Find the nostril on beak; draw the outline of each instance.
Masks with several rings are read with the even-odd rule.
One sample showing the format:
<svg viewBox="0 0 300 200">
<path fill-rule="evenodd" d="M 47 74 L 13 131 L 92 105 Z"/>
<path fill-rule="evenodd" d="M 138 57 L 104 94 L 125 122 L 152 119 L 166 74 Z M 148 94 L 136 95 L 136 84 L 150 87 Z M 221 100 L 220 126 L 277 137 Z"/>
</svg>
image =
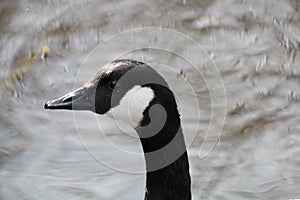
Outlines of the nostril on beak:
<svg viewBox="0 0 300 200">
<path fill-rule="evenodd" d="M 49 100 L 45 103 L 44 108 L 47 109 L 58 109 L 77 110 L 82 110 L 86 109 L 87 110 L 91 110 L 91 103 L 90 103 L 85 95 L 86 95 L 86 90 L 83 89 L 85 88 L 80 88 L 63 96 L 55 99 Z"/>
<path fill-rule="evenodd" d="M 72 101 L 72 98 L 74 97 L 70 96 L 65 98 L 64 98 L 62 102 L 63 103 L 64 103 Z"/>
</svg>

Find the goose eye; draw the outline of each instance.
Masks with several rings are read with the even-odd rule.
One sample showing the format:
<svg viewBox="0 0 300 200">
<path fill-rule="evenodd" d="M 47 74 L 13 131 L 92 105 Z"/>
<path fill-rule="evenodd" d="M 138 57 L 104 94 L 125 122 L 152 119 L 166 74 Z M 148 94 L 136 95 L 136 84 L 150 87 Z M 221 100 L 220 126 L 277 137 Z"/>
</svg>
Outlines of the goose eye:
<svg viewBox="0 0 300 200">
<path fill-rule="evenodd" d="M 108 87 L 113 90 L 115 87 L 117 82 L 115 79 L 114 81 L 111 81 L 108 83 Z"/>
</svg>

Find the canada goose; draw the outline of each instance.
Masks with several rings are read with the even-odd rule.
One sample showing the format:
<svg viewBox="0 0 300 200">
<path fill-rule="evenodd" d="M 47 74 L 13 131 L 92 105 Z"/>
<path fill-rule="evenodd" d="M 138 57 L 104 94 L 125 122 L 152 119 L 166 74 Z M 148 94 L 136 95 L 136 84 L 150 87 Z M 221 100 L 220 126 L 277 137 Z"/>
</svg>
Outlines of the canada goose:
<svg viewBox="0 0 300 200">
<path fill-rule="evenodd" d="M 191 183 L 189 171 L 189 163 L 176 102 L 172 92 L 163 78 L 152 68 L 148 65 L 144 63 L 132 60 L 115 60 L 102 68 L 93 78 L 78 89 L 61 97 L 46 102 L 44 108 L 49 109 L 88 110 L 92 111 L 101 115 L 106 115 L 117 120 L 122 120 L 129 123 L 137 132 L 143 148 L 146 166 L 146 186 L 145 199 L 150 200 L 161 200 L 191 199 Z"/>
</svg>

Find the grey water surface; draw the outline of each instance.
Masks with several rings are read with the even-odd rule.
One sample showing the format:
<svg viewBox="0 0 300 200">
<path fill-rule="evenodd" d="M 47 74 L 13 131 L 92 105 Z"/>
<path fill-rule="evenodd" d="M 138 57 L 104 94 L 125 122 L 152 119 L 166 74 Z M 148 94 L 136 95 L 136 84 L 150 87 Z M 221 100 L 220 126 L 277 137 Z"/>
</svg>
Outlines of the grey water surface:
<svg viewBox="0 0 300 200">
<path fill-rule="evenodd" d="M 44 102 L 48 99 L 60 96 L 81 85 L 103 65 L 115 58 L 131 58 L 153 64 L 164 76 L 176 94 L 188 149 L 191 169 L 193 199 L 291 199 L 300 198 L 300 54 L 300 0 L 259 1 L 233 0 L 205 0 L 147 1 L 143 0 L 99 1 L 86 0 L 80 1 L 63 0 L 45 1 L 13 1 L 5 0 L 0 3 L 0 145 L 0 199 L 7 200 L 46 199 L 143 199 L 145 187 L 144 163 L 141 146 L 133 129 L 103 116 L 97 116 L 91 112 L 53 111 L 43 110 Z M 144 49 L 130 49 L 136 44 L 144 44 Z M 157 29 L 147 29 L 142 27 L 157 27 Z M 190 58 L 185 61 L 180 55 Z M 138 35 L 128 31 L 133 29 Z M 168 47 L 175 52 L 167 51 Z"/>
</svg>

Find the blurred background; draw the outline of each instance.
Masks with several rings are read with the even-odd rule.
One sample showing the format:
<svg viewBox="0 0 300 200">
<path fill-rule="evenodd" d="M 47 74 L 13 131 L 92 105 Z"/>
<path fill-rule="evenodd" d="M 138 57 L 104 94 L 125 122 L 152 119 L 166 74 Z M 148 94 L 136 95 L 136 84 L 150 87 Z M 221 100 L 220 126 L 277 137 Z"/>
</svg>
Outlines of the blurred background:
<svg viewBox="0 0 300 200">
<path fill-rule="evenodd" d="M 184 64 L 172 55 L 155 51 L 139 51 L 127 56 L 149 63 L 163 62 L 174 70 L 166 77 L 180 100 L 180 107 L 187 112 L 181 116 L 188 145 L 192 179 L 193 199 L 281 199 L 300 198 L 300 63 L 299 49 L 300 45 L 300 0 L 257 1 L 235 0 L 205 0 L 147 1 L 143 0 L 99 1 L 86 0 L 80 1 L 57 0 L 51 1 L 14 1 L 2 0 L 0 6 L 0 179 L 0 199 L 50 199 L 144 199 L 145 174 L 128 172 L 130 167 L 135 166 L 143 171 L 144 163 L 139 140 L 131 135 L 123 134 L 112 120 L 86 112 L 58 111 L 54 112 L 43 110 L 44 102 L 48 99 L 63 95 L 87 80 L 83 73 L 90 75 L 96 73 L 103 63 L 110 62 L 117 49 L 104 51 L 90 67 L 81 67 L 82 62 L 95 47 L 115 34 L 135 28 L 150 27 L 162 27 L 178 31 L 190 37 L 202 45 L 206 52 L 206 56 L 188 54 L 200 62 L 208 58 L 212 61 L 195 66 L 202 76 L 195 76 L 190 66 Z M 220 74 L 224 83 L 226 101 L 217 95 L 211 96 L 210 88 L 221 92 Z M 115 153 L 116 146 L 138 155 L 133 159 Z M 194 47 L 173 41 L 183 55 Z M 206 135 L 209 126 L 216 127 L 223 126 L 222 132 L 210 135 Z M 138 40 L 149 39 L 154 46 L 157 38 L 145 34 L 134 39 Z M 181 86 L 178 81 L 186 81 L 194 88 L 193 93 Z M 211 107 L 212 101 L 220 115 L 211 120 Z M 190 102 L 191 97 L 198 99 L 199 108 Z M 214 73 L 212 62 L 218 67 L 219 73 Z M 200 110 L 200 117 L 188 111 Z M 99 159 L 95 159 L 87 149 L 91 150 Z M 114 49 L 123 44 L 116 43 Z M 208 87 L 207 82 L 216 84 Z M 225 122 L 222 113 L 226 111 Z M 204 156 L 200 156 L 201 152 L 207 152 Z M 202 147 L 204 141 L 209 145 Z"/>
</svg>

